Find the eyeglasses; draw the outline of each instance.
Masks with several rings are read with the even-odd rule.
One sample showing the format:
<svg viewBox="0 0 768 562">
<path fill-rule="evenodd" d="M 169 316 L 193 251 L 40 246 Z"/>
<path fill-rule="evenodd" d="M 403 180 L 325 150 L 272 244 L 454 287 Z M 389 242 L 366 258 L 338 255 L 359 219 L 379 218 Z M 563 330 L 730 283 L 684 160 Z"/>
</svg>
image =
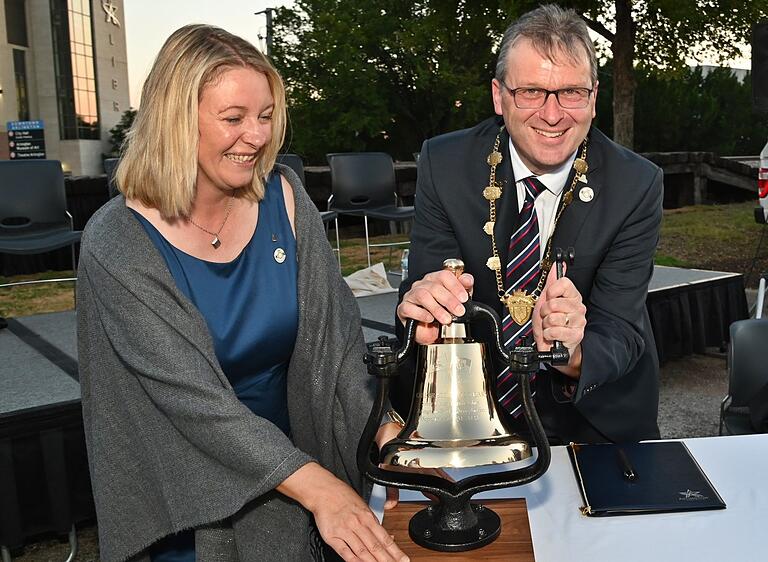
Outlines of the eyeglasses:
<svg viewBox="0 0 768 562">
<path fill-rule="evenodd" d="M 566 109 L 581 109 L 588 106 L 590 96 L 594 89 L 586 88 L 566 88 L 555 90 L 548 90 L 540 88 L 525 87 L 512 89 L 502 82 L 500 82 L 505 89 L 507 89 L 512 96 L 516 107 L 520 109 L 538 109 L 544 106 L 550 94 L 555 96 L 560 106 Z"/>
</svg>

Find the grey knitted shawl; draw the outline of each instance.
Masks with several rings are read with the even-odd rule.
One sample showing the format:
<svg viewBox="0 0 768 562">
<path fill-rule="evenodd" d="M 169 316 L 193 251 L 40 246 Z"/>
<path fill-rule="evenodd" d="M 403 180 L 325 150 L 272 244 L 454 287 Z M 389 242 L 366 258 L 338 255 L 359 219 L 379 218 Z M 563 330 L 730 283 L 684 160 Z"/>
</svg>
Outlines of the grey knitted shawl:
<svg viewBox="0 0 768 562">
<path fill-rule="evenodd" d="M 197 559 L 205 561 L 298 561 L 310 559 L 309 515 L 301 506 L 273 490 L 277 484 L 313 458 L 364 495 L 369 492 L 355 466 L 356 445 L 371 408 L 373 384 L 362 363 L 364 347 L 357 304 L 341 276 L 316 209 L 292 170 L 277 166 L 294 188 L 298 259 L 299 328 L 287 376 L 291 440 L 274 425 L 248 410 L 236 397 L 215 356 L 211 338 L 201 314 L 178 289 L 164 261 L 120 195 L 109 202 L 90 219 L 82 239 L 77 297 L 79 363 L 85 431 L 103 561 L 148 560 L 145 549 L 164 535 L 195 527 Z"/>
</svg>

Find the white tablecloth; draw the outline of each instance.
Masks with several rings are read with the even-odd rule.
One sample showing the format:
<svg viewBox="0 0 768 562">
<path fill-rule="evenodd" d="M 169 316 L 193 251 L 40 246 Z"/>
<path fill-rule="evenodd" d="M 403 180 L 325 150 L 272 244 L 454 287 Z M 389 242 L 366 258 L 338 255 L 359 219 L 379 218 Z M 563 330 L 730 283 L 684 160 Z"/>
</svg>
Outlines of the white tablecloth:
<svg viewBox="0 0 768 562">
<path fill-rule="evenodd" d="M 472 499 L 525 497 L 527 505 L 536 562 L 768 562 L 768 435 L 759 435 L 689 439 L 683 440 L 728 506 L 725 510 L 604 517 L 587 517 L 580 514 L 582 502 L 565 447 L 552 447 L 552 465 L 543 477 L 528 485 L 478 494 Z M 381 521 L 384 496 L 383 487 L 375 486 L 370 505 Z M 425 500 L 420 493 L 400 490 L 402 501 Z M 452 475 L 458 479 L 468 472 L 453 471 Z M 486 472 L 493 467 L 482 467 Z"/>
</svg>

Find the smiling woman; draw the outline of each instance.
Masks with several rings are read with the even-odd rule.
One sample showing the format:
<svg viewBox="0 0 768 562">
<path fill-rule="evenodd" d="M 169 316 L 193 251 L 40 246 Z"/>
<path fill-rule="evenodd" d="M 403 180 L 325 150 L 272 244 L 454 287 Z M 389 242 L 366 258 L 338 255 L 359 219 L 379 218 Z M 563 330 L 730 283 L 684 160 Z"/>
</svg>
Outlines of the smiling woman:
<svg viewBox="0 0 768 562">
<path fill-rule="evenodd" d="M 253 179 L 257 153 L 272 139 L 272 117 L 274 102 L 266 76 L 250 68 L 234 68 L 224 72 L 215 82 L 204 88 L 199 105 L 199 126 L 197 192 L 216 190 L 233 190 L 249 184 Z"/>
<path fill-rule="evenodd" d="M 295 174 L 274 162 L 285 132 L 285 96 L 282 81 L 267 58 L 243 39 L 211 26 L 196 25 L 180 28 L 165 42 L 144 87 L 143 102 L 128 137 L 130 142 L 116 173 L 121 193 L 93 216 L 83 234 L 78 287 L 79 358 L 84 421 L 99 530 L 101 559 L 167 562 L 323 559 L 334 552 L 350 560 L 404 560 L 402 553 L 362 500 L 367 490 L 357 469 L 354 446 L 371 410 L 372 387 L 361 360 L 364 348 L 357 305 L 341 277 L 318 213 Z M 378 434 L 380 445 L 400 428 L 384 423 Z"/>
</svg>

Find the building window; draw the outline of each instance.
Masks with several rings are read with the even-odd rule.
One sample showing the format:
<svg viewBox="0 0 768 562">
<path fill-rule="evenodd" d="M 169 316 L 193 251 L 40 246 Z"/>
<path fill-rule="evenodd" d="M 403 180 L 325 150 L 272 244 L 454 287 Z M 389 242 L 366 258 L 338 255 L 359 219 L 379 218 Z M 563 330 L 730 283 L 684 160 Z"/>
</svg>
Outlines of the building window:
<svg viewBox="0 0 768 562">
<path fill-rule="evenodd" d="M 61 139 L 100 139 L 100 134 L 94 60 L 94 52 L 90 0 L 51 0 L 52 27 L 60 132 Z"/>
<path fill-rule="evenodd" d="M 16 86 L 17 107 L 18 119 L 24 121 L 30 120 L 29 101 L 27 82 L 27 77 L 25 59 L 25 50 L 13 49 L 13 58 L 15 82 Z"/>
<path fill-rule="evenodd" d="M 5 15 L 7 35 L 7 43 L 23 46 L 29 46 L 28 42 L 26 21 L 25 4 L 24 0 L 5 0 Z"/>
</svg>

